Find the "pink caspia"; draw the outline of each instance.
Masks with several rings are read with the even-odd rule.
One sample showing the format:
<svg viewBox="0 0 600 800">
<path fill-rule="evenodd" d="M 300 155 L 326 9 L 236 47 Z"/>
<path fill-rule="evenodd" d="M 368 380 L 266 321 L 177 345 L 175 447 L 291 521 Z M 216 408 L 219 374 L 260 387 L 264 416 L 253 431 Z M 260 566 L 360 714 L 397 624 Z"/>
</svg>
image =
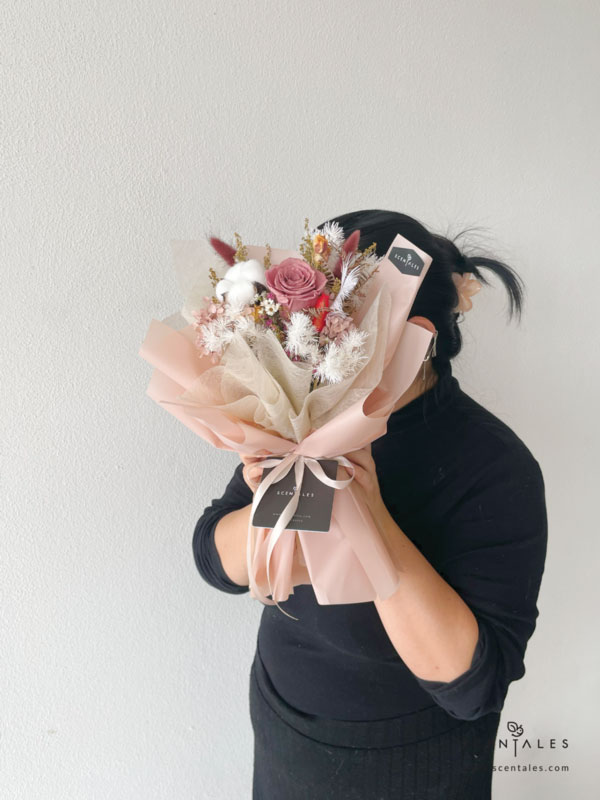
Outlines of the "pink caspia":
<svg viewBox="0 0 600 800">
<path fill-rule="evenodd" d="M 332 458 L 362 447 L 386 433 L 388 417 L 397 401 L 409 387 L 422 364 L 434 332 L 433 323 L 422 317 L 407 318 L 415 297 L 432 261 L 431 257 L 398 233 L 376 272 L 366 285 L 368 292 L 355 317 L 359 324 L 384 283 L 391 295 L 391 310 L 383 369 L 379 383 L 365 399 L 357 402 L 297 443 L 230 416 L 218 408 L 178 402 L 180 397 L 204 371 L 214 366 L 209 357 L 199 358 L 194 342 L 196 337 L 192 324 L 178 331 L 156 319 L 152 320 L 138 354 L 154 367 L 146 393 L 198 435 L 215 447 L 252 455 L 267 452 L 278 458 L 291 454 L 321 458 Z M 287 529 L 280 532 L 276 542 L 271 541 L 272 529 L 249 526 L 247 555 L 250 595 L 273 606 L 287 599 L 297 585 L 312 584 L 318 603 L 323 605 L 356 603 L 389 598 L 397 588 L 401 579 L 373 518 L 350 484 L 335 490 L 330 530 L 326 532 L 310 532 Z M 419 274 L 405 274 L 389 258 L 395 248 L 415 254 L 424 262 Z M 301 257 L 296 251 L 271 248 L 272 263 L 278 263 L 286 257 Z M 267 248 L 247 245 L 248 258 L 262 259 Z M 348 478 L 350 474 L 341 464 L 338 468 L 338 479 Z"/>
</svg>

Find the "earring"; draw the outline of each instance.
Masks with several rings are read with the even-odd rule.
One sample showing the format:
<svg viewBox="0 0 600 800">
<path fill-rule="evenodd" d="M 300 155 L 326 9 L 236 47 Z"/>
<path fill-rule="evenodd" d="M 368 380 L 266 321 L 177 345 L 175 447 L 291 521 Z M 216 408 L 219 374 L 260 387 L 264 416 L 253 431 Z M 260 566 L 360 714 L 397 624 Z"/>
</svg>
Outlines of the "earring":
<svg viewBox="0 0 600 800">
<path fill-rule="evenodd" d="M 423 375 L 422 380 L 425 381 L 426 379 L 426 369 L 425 362 L 431 358 L 436 356 L 437 352 L 436 348 L 438 332 L 437 329 L 434 332 L 432 342 L 431 342 L 426 355 L 423 361 Z"/>
</svg>

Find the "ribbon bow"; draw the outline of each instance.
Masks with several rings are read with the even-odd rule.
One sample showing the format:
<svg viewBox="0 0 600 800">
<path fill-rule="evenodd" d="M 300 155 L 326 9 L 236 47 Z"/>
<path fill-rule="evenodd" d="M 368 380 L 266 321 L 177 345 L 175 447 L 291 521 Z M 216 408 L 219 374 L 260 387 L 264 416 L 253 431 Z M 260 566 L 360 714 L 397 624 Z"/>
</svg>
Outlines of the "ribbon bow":
<svg viewBox="0 0 600 800">
<path fill-rule="evenodd" d="M 344 480 L 336 480 L 328 477 L 317 459 L 292 450 L 283 457 L 259 456 L 261 468 L 274 467 L 263 479 L 255 491 L 250 514 L 247 542 L 247 565 L 250 584 L 255 594 L 261 599 L 267 601 L 258 588 L 252 576 L 255 539 L 255 528 L 251 522 L 257 507 L 270 485 L 286 477 L 293 464 L 295 472 L 295 484 L 294 493 L 283 510 L 271 532 L 266 559 L 266 571 L 270 594 L 274 592 L 270 582 L 269 567 L 271 555 L 277 542 L 297 509 L 304 473 L 305 465 L 323 483 L 335 489 L 342 489 L 349 485 L 354 478 L 355 474 L 354 464 L 344 456 L 321 457 L 334 459 L 340 464 L 352 470 L 351 476 Z M 280 607 L 276 600 L 272 600 L 284 614 L 297 621 L 297 619 Z M 259 462 L 254 462 L 250 465 L 245 465 L 254 467 Z"/>
</svg>

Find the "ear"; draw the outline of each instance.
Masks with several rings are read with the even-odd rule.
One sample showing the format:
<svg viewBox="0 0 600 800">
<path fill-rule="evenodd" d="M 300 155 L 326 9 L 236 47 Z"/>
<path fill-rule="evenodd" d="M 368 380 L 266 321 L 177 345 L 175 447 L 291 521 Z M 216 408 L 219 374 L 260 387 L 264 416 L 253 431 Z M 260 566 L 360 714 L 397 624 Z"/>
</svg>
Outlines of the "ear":
<svg viewBox="0 0 600 800">
<path fill-rule="evenodd" d="M 413 316 L 407 320 L 407 321 L 425 328 L 435 334 L 435 325 L 428 318 L 421 316 Z"/>
<path fill-rule="evenodd" d="M 235 248 L 216 237 L 210 237 L 209 240 L 212 247 L 228 264 L 233 265 L 235 262 L 234 257 L 236 252 Z"/>
</svg>

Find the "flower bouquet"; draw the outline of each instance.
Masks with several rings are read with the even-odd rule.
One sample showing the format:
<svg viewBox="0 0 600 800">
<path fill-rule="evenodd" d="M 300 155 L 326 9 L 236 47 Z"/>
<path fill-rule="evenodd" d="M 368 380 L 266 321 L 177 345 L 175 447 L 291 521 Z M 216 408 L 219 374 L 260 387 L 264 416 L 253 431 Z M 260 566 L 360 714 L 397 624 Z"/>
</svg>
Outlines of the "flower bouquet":
<svg viewBox="0 0 600 800">
<path fill-rule="evenodd" d="M 312 229 L 305 218 L 305 233 L 297 251 L 243 244 L 236 232 L 235 247 L 217 238 L 172 242 L 175 268 L 185 300 L 181 312 L 162 321 L 153 319 L 138 353 L 154 367 L 146 393 L 212 446 L 262 458 L 263 478 L 256 489 L 248 528 L 247 559 L 250 594 L 264 603 L 277 605 L 288 598 L 296 585 L 311 584 L 319 604 L 355 603 L 390 597 L 399 584 L 399 574 L 371 515 L 352 487 L 353 464 L 341 454 L 358 449 L 385 434 L 388 417 L 417 374 L 436 330 L 430 321 L 422 317 L 406 319 L 432 258 L 398 234 L 384 257 L 375 255 L 376 243 L 359 251 L 360 230 L 345 238 L 343 229 L 334 222 Z M 323 484 L 334 489 L 329 530 L 303 530 L 295 518 L 306 468 Z M 256 511 L 269 489 L 293 469 L 295 479 L 290 498 L 271 528 L 253 525 Z M 336 478 L 325 473 L 325 460 L 337 461 Z"/>
</svg>

